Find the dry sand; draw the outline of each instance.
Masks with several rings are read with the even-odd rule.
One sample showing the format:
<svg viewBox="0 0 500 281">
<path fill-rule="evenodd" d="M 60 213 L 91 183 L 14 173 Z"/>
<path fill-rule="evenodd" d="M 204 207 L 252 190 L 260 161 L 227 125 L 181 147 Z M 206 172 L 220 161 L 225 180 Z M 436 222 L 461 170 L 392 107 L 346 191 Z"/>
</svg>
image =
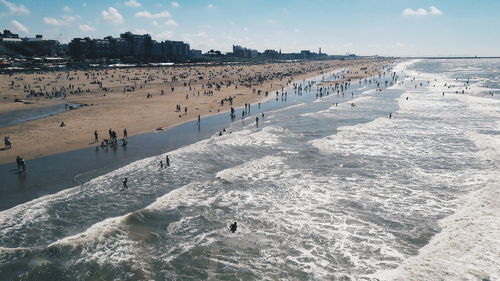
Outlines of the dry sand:
<svg viewBox="0 0 500 281">
<path fill-rule="evenodd" d="M 254 104 L 265 99 L 265 92 L 268 91 L 270 96 L 291 82 L 345 68 L 349 70 L 344 79 L 354 81 L 378 74 L 381 68 L 392 61 L 377 59 L 358 59 L 353 60 L 314 61 L 247 65 L 185 66 L 96 70 L 82 71 L 64 71 L 27 74 L 0 75 L 0 114 L 7 114 L 13 111 L 64 103 L 81 103 L 90 105 L 59 114 L 0 129 L 0 137 L 9 136 L 12 143 L 12 149 L 0 151 L 0 164 L 14 162 L 16 155 L 30 159 L 97 145 L 94 141 L 93 131 L 97 129 L 100 139 L 108 137 L 108 129 L 116 130 L 120 139 L 125 127 L 129 136 L 150 132 L 158 128 L 169 128 L 178 124 L 211 114 L 229 111 L 231 107 L 227 101 L 221 107 L 220 100 L 234 96 L 233 107 L 237 108 L 247 103 Z M 66 92 L 66 98 L 55 97 L 47 98 L 58 91 Z M 43 96 L 29 96 L 30 89 L 36 92 L 44 92 Z M 16 97 L 32 103 L 28 104 L 13 101 Z M 174 111 L 178 103 L 182 109 L 181 113 Z M 125 91 L 132 87 L 136 88 L 133 92 Z M 63 120 L 66 126 L 58 127 Z M 216 84 L 220 84 L 220 90 L 216 90 Z M 212 91 L 213 95 L 206 95 L 207 91 Z M 151 94 L 152 98 L 146 98 L 147 94 Z M 184 114 L 185 106 L 189 110 Z M 364 66 L 368 70 L 360 70 Z"/>
</svg>

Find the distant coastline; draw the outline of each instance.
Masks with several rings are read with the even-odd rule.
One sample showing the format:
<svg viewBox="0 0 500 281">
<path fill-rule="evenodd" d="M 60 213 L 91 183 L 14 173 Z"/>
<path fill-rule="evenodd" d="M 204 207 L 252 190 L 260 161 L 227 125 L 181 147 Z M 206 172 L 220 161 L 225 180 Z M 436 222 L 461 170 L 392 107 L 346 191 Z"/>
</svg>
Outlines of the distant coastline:
<svg viewBox="0 0 500 281">
<path fill-rule="evenodd" d="M 452 56 L 448 57 L 446 56 L 439 56 L 435 57 L 399 57 L 402 59 L 496 59 L 500 58 L 500 56 L 483 56 L 459 56 L 460 57 Z"/>
</svg>

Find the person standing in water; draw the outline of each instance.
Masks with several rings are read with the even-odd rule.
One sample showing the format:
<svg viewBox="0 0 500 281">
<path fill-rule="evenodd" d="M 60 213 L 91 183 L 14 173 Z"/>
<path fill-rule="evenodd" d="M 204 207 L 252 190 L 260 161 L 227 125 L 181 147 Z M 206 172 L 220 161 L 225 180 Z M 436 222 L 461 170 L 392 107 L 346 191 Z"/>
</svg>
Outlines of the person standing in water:
<svg viewBox="0 0 500 281">
<path fill-rule="evenodd" d="M 98 140 L 98 133 L 96 129 L 94 132 L 95 141 L 97 144 Z"/>
<path fill-rule="evenodd" d="M 121 190 L 123 190 L 127 189 L 128 191 L 128 184 L 127 186 L 128 178 L 126 177 L 123 182 L 123 189 Z"/>
<path fill-rule="evenodd" d="M 237 222 L 234 222 L 234 224 L 230 224 L 230 231 L 233 233 L 235 233 L 237 229 Z"/>
<path fill-rule="evenodd" d="M 123 137 L 124 139 L 128 139 L 128 133 L 126 127 L 123 131 Z"/>
<path fill-rule="evenodd" d="M 22 157 L 20 160 L 20 164 L 23 172 L 27 171 L 26 170 L 26 166 L 25 161 Z"/>
<path fill-rule="evenodd" d="M 19 170 L 21 166 L 21 164 L 22 158 L 19 156 L 16 157 L 17 169 Z"/>
<path fill-rule="evenodd" d="M 166 166 L 169 167 L 170 166 L 170 162 L 168 154 L 166 157 Z"/>
</svg>

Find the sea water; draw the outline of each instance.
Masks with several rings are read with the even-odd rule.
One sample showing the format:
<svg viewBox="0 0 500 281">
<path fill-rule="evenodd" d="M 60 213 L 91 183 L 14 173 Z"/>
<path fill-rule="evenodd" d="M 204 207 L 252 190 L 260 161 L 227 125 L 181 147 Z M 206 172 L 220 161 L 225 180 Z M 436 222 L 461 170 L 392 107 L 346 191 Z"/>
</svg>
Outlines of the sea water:
<svg viewBox="0 0 500 281">
<path fill-rule="evenodd" d="M 373 81 L 390 81 L 395 72 L 398 80 L 384 88 L 363 81 L 353 92 L 349 89 L 343 94 L 330 90 L 328 96 L 265 113 L 256 126 L 255 115 L 235 123 L 222 134 L 169 152 L 171 167 L 159 169 L 159 161 L 165 162 L 165 154 L 143 159 L 69 189 L 39 198 L 0 212 L 0 280 L 495 280 L 500 278 L 500 234 L 498 177 L 500 153 L 500 60 L 472 60 L 417 60 L 401 62 Z M 237 233 L 229 233 L 228 225 L 236 221 L 238 225 Z M 314 95 L 319 90 L 317 85 L 303 95 Z M 128 178 L 128 190 L 121 190 L 124 177 Z M 288 89 L 288 95 L 298 94 L 292 89 Z"/>
</svg>

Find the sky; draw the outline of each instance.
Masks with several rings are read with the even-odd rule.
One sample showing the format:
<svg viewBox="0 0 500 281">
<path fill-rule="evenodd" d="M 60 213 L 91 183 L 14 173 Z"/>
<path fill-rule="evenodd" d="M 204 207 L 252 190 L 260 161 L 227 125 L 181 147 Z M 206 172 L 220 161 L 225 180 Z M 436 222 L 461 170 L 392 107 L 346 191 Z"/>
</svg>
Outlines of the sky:
<svg viewBox="0 0 500 281">
<path fill-rule="evenodd" d="M 127 31 L 140 34 L 149 33 L 155 41 L 178 40 L 188 42 L 193 49 L 231 51 L 234 44 L 258 50 L 273 49 L 285 52 L 298 52 L 303 49 L 318 52 L 320 46 L 323 53 L 343 55 L 349 53 L 360 55 L 404 56 L 500 56 L 500 0 L 332 0 L 179 0 L 175 1 L 157 0 L 86 0 L 0 0 L 0 28 L 19 33 L 21 37 L 33 37 L 37 34 L 66 43 L 75 37 L 101 38 L 109 35 L 116 37 Z"/>
</svg>

